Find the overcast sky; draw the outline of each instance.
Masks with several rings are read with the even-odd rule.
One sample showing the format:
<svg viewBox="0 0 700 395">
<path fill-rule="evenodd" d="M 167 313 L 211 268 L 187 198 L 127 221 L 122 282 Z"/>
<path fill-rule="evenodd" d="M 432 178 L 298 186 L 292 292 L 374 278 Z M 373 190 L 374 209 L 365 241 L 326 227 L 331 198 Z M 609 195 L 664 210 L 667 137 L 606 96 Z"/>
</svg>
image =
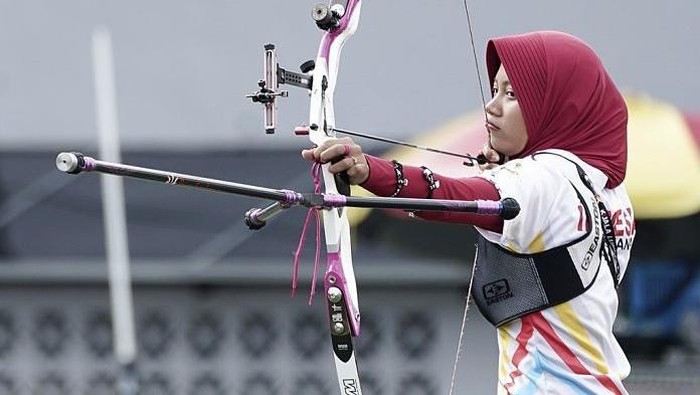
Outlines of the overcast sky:
<svg viewBox="0 0 700 395">
<path fill-rule="evenodd" d="M 245 99 L 261 76 L 262 46 L 269 41 L 278 45 L 281 66 L 296 70 L 300 63 L 315 56 L 320 34 L 310 18 L 310 9 L 318 0 L 195 1 L 177 0 L 138 1 L 34 0 L 0 0 L 0 149 L 90 149 L 96 146 L 94 100 L 90 50 L 92 29 L 101 24 L 111 29 L 114 45 L 120 129 L 125 148 L 194 149 L 300 146 L 288 131 L 307 118 L 308 95 L 292 86 L 290 97 L 279 104 L 279 136 L 269 137 L 262 130 L 262 109 Z M 364 0 L 359 29 L 345 47 L 336 94 L 337 126 L 408 139 L 481 106 L 462 0 L 414 0 L 406 1 Z M 700 3 L 696 0 L 651 1 L 630 0 L 558 1 L 548 0 L 504 1 L 470 0 L 474 36 L 483 77 L 483 49 L 488 37 L 544 29 L 564 30 L 579 36 L 595 47 L 620 88 L 642 92 L 685 108 L 700 112 L 700 83 L 696 73 L 700 58 L 696 41 L 700 34 Z"/>
</svg>

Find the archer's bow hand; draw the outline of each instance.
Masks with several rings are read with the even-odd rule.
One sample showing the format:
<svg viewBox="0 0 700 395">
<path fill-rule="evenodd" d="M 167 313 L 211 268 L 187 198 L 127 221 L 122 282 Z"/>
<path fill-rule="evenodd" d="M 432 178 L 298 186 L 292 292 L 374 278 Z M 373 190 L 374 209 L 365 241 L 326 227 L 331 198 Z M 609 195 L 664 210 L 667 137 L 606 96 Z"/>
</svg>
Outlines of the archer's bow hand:
<svg viewBox="0 0 700 395">
<path fill-rule="evenodd" d="M 307 160 L 312 161 L 319 162 L 324 164 L 330 162 L 329 171 L 334 174 L 345 172 L 348 176 L 350 184 L 355 185 L 361 184 L 367 180 L 369 176 L 369 167 L 361 147 L 354 142 L 351 138 L 345 137 L 338 139 L 329 139 L 316 148 L 302 150 L 302 157 Z"/>
</svg>

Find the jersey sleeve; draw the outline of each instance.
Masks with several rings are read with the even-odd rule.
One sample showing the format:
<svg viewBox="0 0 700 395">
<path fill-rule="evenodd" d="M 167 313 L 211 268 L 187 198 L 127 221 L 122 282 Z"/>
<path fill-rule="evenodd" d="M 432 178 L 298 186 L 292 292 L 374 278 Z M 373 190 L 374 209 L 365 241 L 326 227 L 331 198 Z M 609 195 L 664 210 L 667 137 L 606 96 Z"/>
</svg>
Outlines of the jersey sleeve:
<svg viewBox="0 0 700 395">
<path fill-rule="evenodd" d="M 423 168 L 406 165 L 402 165 L 402 177 L 408 182 L 397 192 L 396 197 L 427 199 L 426 198 L 450 200 L 499 200 L 500 196 L 492 183 L 485 179 L 477 177 L 453 178 L 437 174 L 433 175 L 439 186 L 431 192 L 427 181 L 423 174 Z M 360 186 L 377 195 L 386 197 L 393 196 L 397 189 L 397 178 L 392 161 L 365 154 L 370 170 L 370 177 Z M 496 232 L 502 232 L 503 220 L 495 215 L 483 215 L 471 213 L 444 211 L 419 211 L 414 214 L 423 219 L 434 221 L 469 224 Z"/>
<path fill-rule="evenodd" d="M 536 253 L 565 244 L 578 238 L 586 233 L 585 210 L 574 186 L 565 175 L 565 164 L 562 160 L 542 159 L 535 160 L 531 157 L 516 159 L 494 169 L 486 171 L 480 175 L 494 184 L 502 198 L 511 197 L 520 204 L 520 213 L 513 219 L 504 221 L 503 230 L 501 234 L 478 228 L 476 229 L 487 239 L 517 253 Z"/>
</svg>

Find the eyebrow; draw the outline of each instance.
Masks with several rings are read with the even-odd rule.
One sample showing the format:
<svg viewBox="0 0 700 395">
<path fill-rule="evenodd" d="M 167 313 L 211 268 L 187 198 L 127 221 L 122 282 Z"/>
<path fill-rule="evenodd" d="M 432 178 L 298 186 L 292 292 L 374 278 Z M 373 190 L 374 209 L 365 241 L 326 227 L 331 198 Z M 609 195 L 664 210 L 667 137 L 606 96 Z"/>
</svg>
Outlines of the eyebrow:
<svg viewBox="0 0 700 395">
<path fill-rule="evenodd" d="M 505 80 L 501 82 L 494 78 L 494 84 L 503 83 L 501 84 L 508 85 L 512 85 L 510 81 L 511 80 Z"/>
</svg>

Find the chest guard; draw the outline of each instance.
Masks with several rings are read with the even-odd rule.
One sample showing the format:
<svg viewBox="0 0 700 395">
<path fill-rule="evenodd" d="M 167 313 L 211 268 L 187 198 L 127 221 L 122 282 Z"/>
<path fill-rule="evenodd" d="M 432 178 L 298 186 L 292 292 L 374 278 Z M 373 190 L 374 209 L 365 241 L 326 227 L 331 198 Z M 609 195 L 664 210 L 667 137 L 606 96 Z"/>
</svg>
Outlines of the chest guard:
<svg viewBox="0 0 700 395">
<path fill-rule="evenodd" d="M 601 267 L 601 263 L 608 254 L 616 254 L 616 250 L 609 250 L 608 239 L 609 233 L 604 230 L 604 222 L 601 218 L 601 211 L 605 208 L 598 201 L 589 180 L 580 166 L 567 158 L 560 156 L 575 165 L 578 173 L 567 174 L 567 178 L 585 210 L 587 229 L 583 236 L 567 244 L 542 252 L 531 254 L 521 254 L 515 253 L 487 240 L 479 234 L 478 240 L 473 283 L 473 298 L 477 306 L 486 319 L 496 327 L 529 313 L 539 311 L 570 300 L 582 294 L 593 284 Z M 614 265 L 608 264 L 615 280 L 618 276 L 614 271 Z"/>
</svg>

